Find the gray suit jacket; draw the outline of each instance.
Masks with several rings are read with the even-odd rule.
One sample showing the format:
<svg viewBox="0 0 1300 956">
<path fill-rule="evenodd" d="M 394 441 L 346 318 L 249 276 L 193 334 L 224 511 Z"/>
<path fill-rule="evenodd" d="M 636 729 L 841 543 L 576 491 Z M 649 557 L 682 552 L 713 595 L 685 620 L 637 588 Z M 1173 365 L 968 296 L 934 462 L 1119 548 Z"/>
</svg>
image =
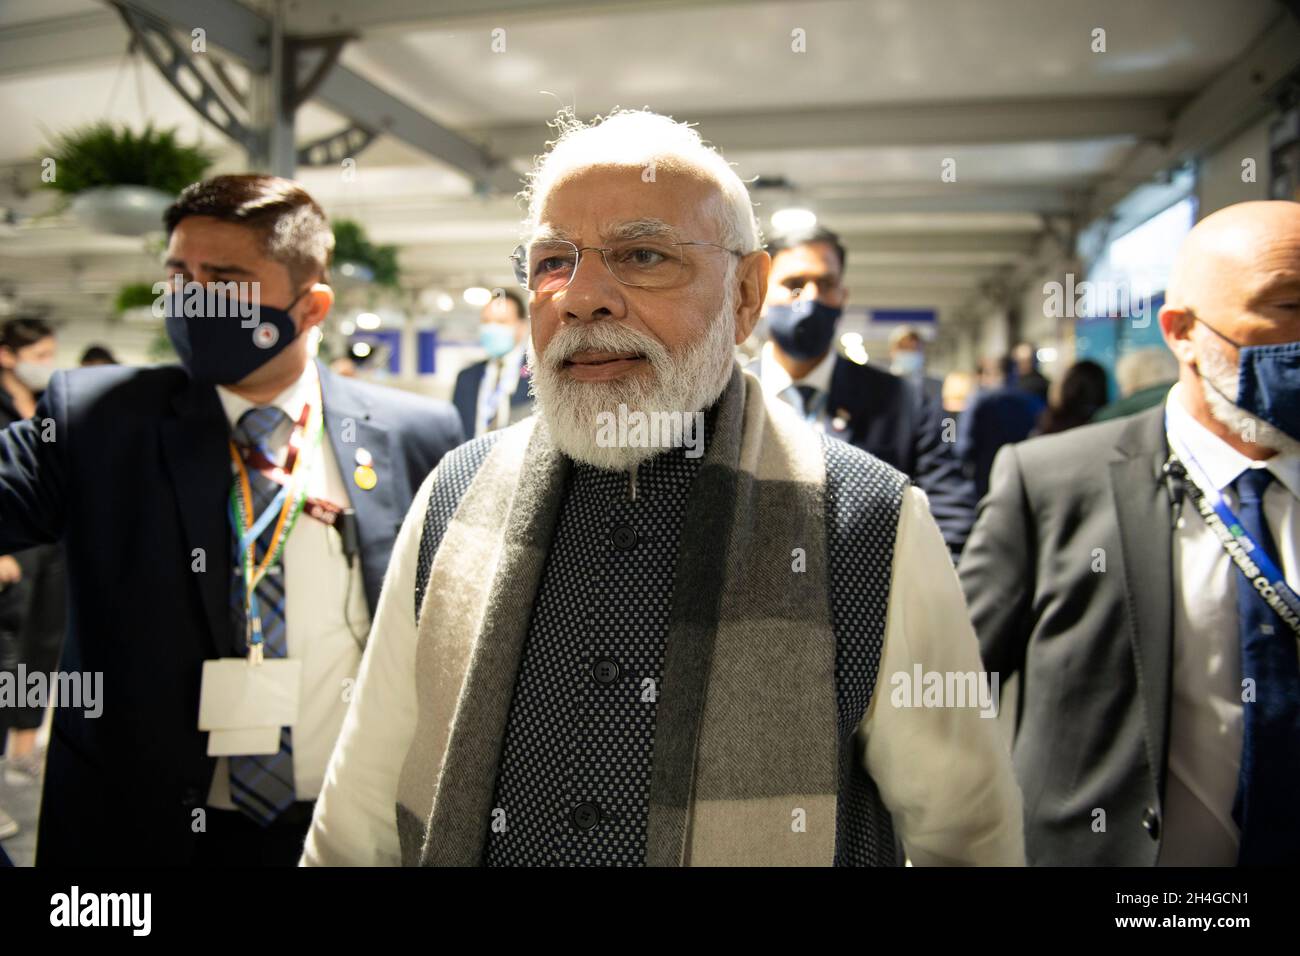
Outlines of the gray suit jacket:
<svg viewBox="0 0 1300 956">
<path fill-rule="evenodd" d="M 1140 414 L 1004 447 L 995 460 L 988 492 L 958 568 L 986 666 L 1006 680 L 1013 672 L 1022 675 L 1013 763 L 1024 795 L 1027 861 L 1032 865 L 1153 865 L 1159 852 L 1168 735 L 1172 645 L 1172 498 L 1161 470 L 1167 453 L 1162 404 Z"/>
</svg>

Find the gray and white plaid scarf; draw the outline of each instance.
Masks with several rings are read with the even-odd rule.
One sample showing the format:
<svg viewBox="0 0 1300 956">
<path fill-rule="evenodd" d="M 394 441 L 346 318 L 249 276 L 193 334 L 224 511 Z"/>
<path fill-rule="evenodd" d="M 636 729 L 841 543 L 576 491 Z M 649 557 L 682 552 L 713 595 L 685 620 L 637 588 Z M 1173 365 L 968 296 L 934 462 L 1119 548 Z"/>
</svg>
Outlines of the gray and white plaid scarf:
<svg viewBox="0 0 1300 956">
<path fill-rule="evenodd" d="M 765 398 L 757 379 L 736 368 L 721 398 L 714 429 L 688 503 L 675 581 L 655 735 L 646 862 L 650 865 L 830 865 L 837 857 L 837 799 L 844 739 L 837 727 L 836 658 L 827 568 L 826 467 L 823 439 L 781 402 Z M 478 865 L 483 858 L 501 749 L 517 672 L 570 465 L 554 446 L 543 421 L 536 416 L 497 434 L 455 509 L 433 555 L 419 616 L 415 679 L 420 690 L 416 728 L 399 779 L 397 816 L 403 862 L 408 865 Z M 889 497 L 902 496 L 902 476 Z M 432 478 L 436 490 L 445 462 Z"/>
</svg>

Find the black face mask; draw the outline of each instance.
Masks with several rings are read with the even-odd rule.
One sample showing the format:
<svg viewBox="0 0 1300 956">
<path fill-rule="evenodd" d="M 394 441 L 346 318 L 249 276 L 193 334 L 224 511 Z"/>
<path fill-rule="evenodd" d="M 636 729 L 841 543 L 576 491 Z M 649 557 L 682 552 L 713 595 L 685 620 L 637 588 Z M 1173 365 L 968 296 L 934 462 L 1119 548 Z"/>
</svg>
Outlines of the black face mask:
<svg viewBox="0 0 1300 956">
<path fill-rule="evenodd" d="M 766 316 L 770 335 L 786 354 L 797 360 L 806 360 L 822 356 L 829 350 L 837 323 L 842 313 L 842 308 L 827 305 L 814 299 L 800 298 L 788 304 L 774 304 L 767 307 Z"/>
<path fill-rule="evenodd" d="M 305 289 L 283 309 L 260 305 L 255 309 L 221 292 L 213 291 L 203 297 L 174 293 L 167 297 L 166 330 L 181 362 L 194 380 L 207 384 L 229 385 L 239 382 L 283 351 L 299 334 L 290 312 L 310 289 Z"/>
</svg>

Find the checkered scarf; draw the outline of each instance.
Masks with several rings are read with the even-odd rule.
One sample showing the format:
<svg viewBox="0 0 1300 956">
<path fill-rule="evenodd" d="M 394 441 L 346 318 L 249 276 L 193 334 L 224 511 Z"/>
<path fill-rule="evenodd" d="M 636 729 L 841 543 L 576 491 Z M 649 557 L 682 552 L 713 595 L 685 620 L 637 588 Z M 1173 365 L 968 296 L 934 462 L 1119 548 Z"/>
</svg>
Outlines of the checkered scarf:
<svg viewBox="0 0 1300 956">
<path fill-rule="evenodd" d="M 724 393 L 687 509 L 676 570 L 661 697 L 656 723 L 646 862 L 650 865 L 830 865 L 836 858 L 837 795 L 842 751 L 837 725 L 835 646 L 828 585 L 825 504 L 826 467 L 822 439 L 780 402 L 766 399 L 757 380 L 736 368 Z M 409 865 L 476 865 L 481 862 L 493 811 L 494 788 L 514 684 L 568 474 L 569 460 L 555 448 L 539 416 L 500 432 L 461 497 L 433 557 L 420 608 L 415 678 L 419 689 L 417 726 L 399 778 L 397 816 L 403 863 Z M 435 495 L 447 462 L 432 477 Z"/>
</svg>

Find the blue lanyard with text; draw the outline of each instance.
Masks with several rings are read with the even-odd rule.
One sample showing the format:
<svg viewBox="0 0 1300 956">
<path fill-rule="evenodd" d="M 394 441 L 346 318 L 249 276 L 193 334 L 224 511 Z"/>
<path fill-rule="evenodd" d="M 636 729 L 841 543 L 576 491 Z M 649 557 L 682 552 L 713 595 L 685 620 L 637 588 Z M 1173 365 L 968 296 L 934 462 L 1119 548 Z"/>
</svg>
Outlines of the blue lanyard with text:
<svg viewBox="0 0 1300 956">
<path fill-rule="evenodd" d="M 1300 600 L 1287 583 L 1281 571 L 1262 546 L 1249 534 L 1223 497 L 1207 478 L 1199 463 L 1186 448 L 1181 455 L 1171 448 L 1167 465 L 1181 466 L 1188 479 L 1188 492 L 1197 510 L 1218 539 L 1222 547 L 1257 594 L 1296 634 L 1300 636 Z"/>
</svg>

